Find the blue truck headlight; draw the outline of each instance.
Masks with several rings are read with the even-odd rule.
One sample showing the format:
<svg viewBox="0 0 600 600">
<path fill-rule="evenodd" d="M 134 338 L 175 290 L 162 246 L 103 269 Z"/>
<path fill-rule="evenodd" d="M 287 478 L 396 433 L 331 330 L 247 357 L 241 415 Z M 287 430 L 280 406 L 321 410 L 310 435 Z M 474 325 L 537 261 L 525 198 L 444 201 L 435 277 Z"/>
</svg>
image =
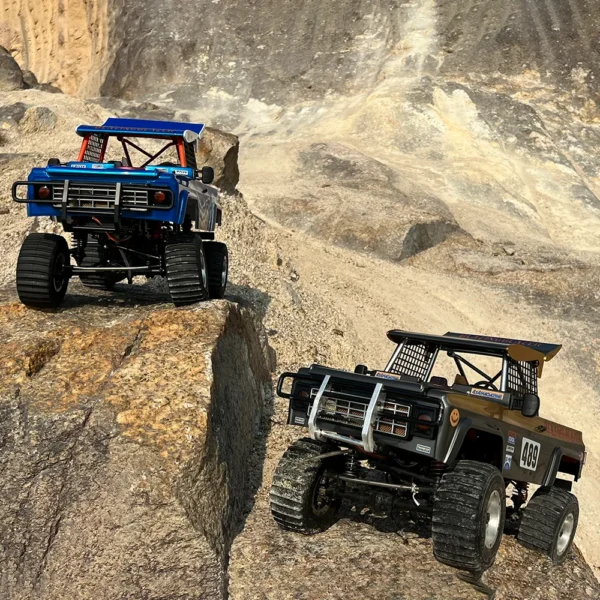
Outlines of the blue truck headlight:
<svg viewBox="0 0 600 600">
<path fill-rule="evenodd" d="M 45 185 L 35 186 L 35 198 L 37 199 L 46 200 L 52 197 L 52 187 Z"/>
</svg>

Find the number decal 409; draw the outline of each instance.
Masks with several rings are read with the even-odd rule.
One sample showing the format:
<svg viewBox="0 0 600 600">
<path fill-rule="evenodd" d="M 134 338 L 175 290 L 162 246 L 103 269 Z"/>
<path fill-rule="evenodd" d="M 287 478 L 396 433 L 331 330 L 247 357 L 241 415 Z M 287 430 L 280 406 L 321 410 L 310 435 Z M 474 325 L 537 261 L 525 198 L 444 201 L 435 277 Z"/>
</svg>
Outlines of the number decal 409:
<svg viewBox="0 0 600 600">
<path fill-rule="evenodd" d="M 523 468 L 534 471 L 536 470 L 540 453 L 540 445 L 541 444 L 523 437 L 522 442 L 520 458 L 520 466 Z"/>
</svg>

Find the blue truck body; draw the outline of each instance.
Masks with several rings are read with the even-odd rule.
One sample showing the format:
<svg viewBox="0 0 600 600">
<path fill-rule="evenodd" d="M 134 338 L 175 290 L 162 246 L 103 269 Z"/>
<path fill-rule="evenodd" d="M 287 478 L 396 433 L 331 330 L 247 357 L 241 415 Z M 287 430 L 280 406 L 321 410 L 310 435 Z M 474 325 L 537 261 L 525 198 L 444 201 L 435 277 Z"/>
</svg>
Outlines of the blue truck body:
<svg viewBox="0 0 600 600">
<path fill-rule="evenodd" d="M 226 286 L 228 262 L 226 245 L 214 241 L 214 231 L 221 221 L 221 207 L 218 200 L 218 189 L 212 185 L 214 170 L 205 166 L 199 169 L 197 163 L 197 143 L 205 128 L 203 124 L 110 118 L 101 126 L 81 125 L 76 133 L 83 138 L 78 160 L 66 162 L 51 157 L 46 166 L 33 168 L 26 180 L 14 182 L 12 189 L 13 201 L 27 204 L 27 214 L 31 217 L 48 217 L 62 224 L 64 231 L 71 233 L 73 247 L 69 249 L 64 239 L 52 234 L 32 234 L 25 240 L 17 268 L 17 289 L 24 304 L 37 307 L 57 306 L 62 299 L 69 278 L 76 274 L 87 287 L 110 289 L 125 277 L 130 283 L 135 275 L 167 276 L 172 300 L 179 305 L 214 297 L 222 297 Z M 107 160 L 110 155 L 115 156 L 115 144 L 121 155 L 121 160 Z"/>
</svg>

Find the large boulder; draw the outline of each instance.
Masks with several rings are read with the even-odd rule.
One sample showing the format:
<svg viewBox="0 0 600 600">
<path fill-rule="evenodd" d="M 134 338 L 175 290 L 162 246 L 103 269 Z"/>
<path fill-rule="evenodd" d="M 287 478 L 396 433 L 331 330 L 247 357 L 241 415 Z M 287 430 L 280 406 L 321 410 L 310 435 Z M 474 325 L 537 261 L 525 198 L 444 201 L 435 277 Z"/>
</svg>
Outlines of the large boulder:
<svg viewBox="0 0 600 600">
<path fill-rule="evenodd" d="M 22 89 L 26 87 L 23 77 L 23 74 L 19 66 L 8 50 L 0 45 L 0 92 L 7 92 Z"/>
<path fill-rule="evenodd" d="M 20 123 L 20 128 L 23 133 L 30 134 L 40 133 L 49 131 L 55 128 L 57 121 L 57 115 L 50 109 L 43 106 L 35 106 L 27 109 Z"/>
<path fill-rule="evenodd" d="M 215 171 L 215 179 L 214 184 L 225 192 L 231 193 L 235 193 L 240 176 L 238 164 L 239 148 L 239 140 L 237 136 L 209 127 L 205 129 L 199 143 L 198 151 L 199 167 L 204 165 L 212 167 Z"/>
<path fill-rule="evenodd" d="M 335 142 L 295 146 L 253 146 L 245 155 L 245 185 L 244 190 L 253 205 L 260 213 L 290 229 L 300 230 L 337 245 L 361 252 L 370 252 L 389 260 L 398 261 L 406 259 L 443 243 L 468 237 L 455 220 L 448 206 L 439 199 L 412 187 L 392 168 L 357 149 Z"/>
<path fill-rule="evenodd" d="M 88 297 L 89 306 L 51 315 L 29 310 L 18 304 L 5 304 L 0 311 L 0 492 L 0 597 L 15 600 L 98 599 L 219 599 L 226 596 L 225 568 L 229 547 L 246 504 L 248 463 L 271 380 L 264 346 L 250 314 L 225 300 L 183 310 L 100 306 Z"/>
<path fill-rule="evenodd" d="M 11 129 L 18 125 L 23 119 L 28 108 L 28 106 L 20 102 L 16 102 L 16 103 L 0 107 L 0 129 Z"/>
</svg>

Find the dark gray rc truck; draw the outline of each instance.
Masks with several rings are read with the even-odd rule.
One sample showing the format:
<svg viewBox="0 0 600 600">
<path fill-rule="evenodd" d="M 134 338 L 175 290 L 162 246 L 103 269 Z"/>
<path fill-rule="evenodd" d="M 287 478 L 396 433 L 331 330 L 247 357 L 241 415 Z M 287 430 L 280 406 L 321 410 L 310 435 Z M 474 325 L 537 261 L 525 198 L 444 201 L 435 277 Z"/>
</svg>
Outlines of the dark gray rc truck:
<svg viewBox="0 0 600 600">
<path fill-rule="evenodd" d="M 515 531 L 521 544 L 548 555 L 555 564 L 564 561 L 575 535 L 579 511 L 577 498 L 571 493 L 572 481 L 579 480 L 586 456 L 581 432 L 538 417 L 540 402 L 536 387 L 544 364 L 558 353 L 560 345 L 453 333 L 437 336 L 394 330 L 387 335 L 397 346 L 386 368 L 378 372 L 360 364 L 353 373 L 316 365 L 280 375 L 277 394 L 290 400 L 288 424 L 308 427 L 311 436 L 294 442 L 284 454 L 274 475 L 270 496 L 272 514 L 281 528 L 311 535 L 332 525 L 343 499 L 368 506 L 384 495 L 392 497 L 391 507 L 432 513 L 433 552 L 439 561 L 466 571 L 483 572 L 493 564 L 505 528 Z M 528 493 L 529 484 L 540 486 L 530 499 Z M 452 381 L 436 374 L 444 366 Z"/>
</svg>

